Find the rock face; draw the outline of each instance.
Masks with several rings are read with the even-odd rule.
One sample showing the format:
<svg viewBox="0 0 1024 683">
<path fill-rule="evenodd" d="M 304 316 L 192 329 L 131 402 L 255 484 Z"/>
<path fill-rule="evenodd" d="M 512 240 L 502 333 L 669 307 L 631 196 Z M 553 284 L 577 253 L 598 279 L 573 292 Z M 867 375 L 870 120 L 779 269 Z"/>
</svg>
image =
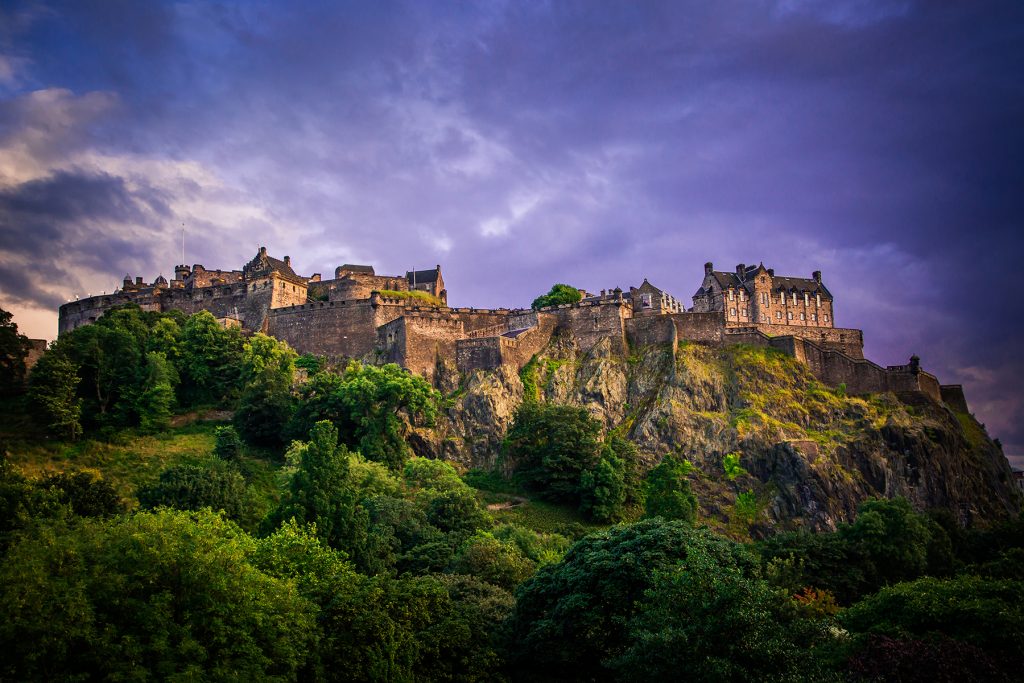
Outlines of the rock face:
<svg viewBox="0 0 1024 683">
<path fill-rule="evenodd" d="M 653 346 L 634 350 L 628 357 L 616 356 L 603 342 L 582 355 L 569 337 L 559 335 L 518 374 L 509 369 L 473 373 L 448 397 L 445 413 L 435 429 L 418 431 L 412 445 L 419 453 L 481 468 L 500 466 L 500 444 L 523 396 L 584 407 L 609 430 L 618 428 L 636 443 L 647 468 L 673 452 L 695 465 L 690 481 L 700 503 L 701 521 L 716 527 L 740 527 L 757 537 L 784 529 L 829 530 L 852 518 L 859 503 L 869 497 L 907 497 L 918 509 L 948 508 L 964 523 L 993 521 L 1015 513 L 1021 507 L 1006 458 L 973 417 L 915 394 L 854 397 L 821 385 L 799 362 L 776 350 L 738 345 L 719 348 L 684 343 L 677 349 Z"/>
</svg>

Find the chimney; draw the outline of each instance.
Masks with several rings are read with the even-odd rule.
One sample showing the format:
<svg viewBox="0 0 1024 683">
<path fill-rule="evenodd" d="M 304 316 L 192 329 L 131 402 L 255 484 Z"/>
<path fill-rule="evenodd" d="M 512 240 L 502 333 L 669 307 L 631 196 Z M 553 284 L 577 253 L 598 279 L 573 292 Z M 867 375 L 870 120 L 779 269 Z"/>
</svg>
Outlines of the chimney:
<svg viewBox="0 0 1024 683">
<path fill-rule="evenodd" d="M 135 280 L 135 284 L 138 285 L 142 285 L 143 283 L 143 279 L 141 276 L 137 276 Z"/>
<path fill-rule="evenodd" d="M 713 272 L 713 263 L 709 261 L 704 264 L 704 271 L 706 276 L 711 275 Z"/>
<path fill-rule="evenodd" d="M 736 271 L 738 278 L 742 281 L 744 278 L 745 268 L 745 264 L 741 263 L 736 266 Z"/>
<path fill-rule="evenodd" d="M 264 257 L 262 256 L 266 256 L 267 252 L 267 250 L 265 246 L 261 246 L 259 249 L 259 256 Z"/>
<path fill-rule="evenodd" d="M 768 269 L 766 269 L 769 276 L 774 277 L 775 273 L 774 269 L 770 268 Z"/>
<path fill-rule="evenodd" d="M 821 271 L 814 271 L 812 274 L 812 279 L 813 277 L 814 281 L 820 284 L 821 282 Z"/>
<path fill-rule="evenodd" d="M 291 267 L 291 265 L 290 256 L 286 255 L 287 256 L 284 256 L 283 260 L 286 266 Z"/>
</svg>

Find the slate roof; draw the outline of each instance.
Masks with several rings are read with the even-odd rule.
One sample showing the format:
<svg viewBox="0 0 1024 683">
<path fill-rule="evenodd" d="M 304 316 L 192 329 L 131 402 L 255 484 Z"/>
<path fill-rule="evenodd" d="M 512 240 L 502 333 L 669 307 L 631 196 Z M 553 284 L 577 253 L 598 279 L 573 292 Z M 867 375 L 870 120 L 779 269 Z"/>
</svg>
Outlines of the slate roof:
<svg viewBox="0 0 1024 683">
<path fill-rule="evenodd" d="M 411 283 L 421 284 L 436 282 L 439 274 L 438 269 L 430 269 L 432 270 L 411 271 L 407 271 L 406 276 L 407 280 Z"/>
<path fill-rule="evenodd" d="M 772 276 L 772 291 L 782 289 L 788 292 L 795 290 L 802 293 L 815 294 L 819 293 L 830 300 L 833 296 L 823 284 L 811 278 L 804 278 L 777 276 Z M 745 266 L 744 273 L 745 278 L 742 282 L 735 272 L 728 272 L 714 271 L 712 275 L 722 289 L 727 289 L 731 287 L 738 289 L 742 287 L 753 294 L 753 276 L 762 266 Z M 694 296 L 699 296 L 705 293 L 702 286 Z"/>
<path fill-rule="evenodd" d="M 345 271 L 370 275 L 375 275 L 374 267 L 369 265 L 343 264 L 339 269 L 339 271 Z"/>
<path fill-rule="evenodd" d="M 302 279 L 294 272 L 292 268 L 283 261 L 272 257 L 268 256 L 266 257 L 271 269 L 284 275 L 297 279 Z"/>
</svg>

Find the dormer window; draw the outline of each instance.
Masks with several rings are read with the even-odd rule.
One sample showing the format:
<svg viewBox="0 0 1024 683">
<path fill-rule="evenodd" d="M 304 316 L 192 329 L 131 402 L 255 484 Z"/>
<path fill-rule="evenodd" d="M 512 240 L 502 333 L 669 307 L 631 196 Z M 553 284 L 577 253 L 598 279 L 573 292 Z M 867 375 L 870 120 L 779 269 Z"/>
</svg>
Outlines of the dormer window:
<svg viewBox="0 0 1024 683">
<path fill-rule="evenodd" d="M 794 306 L 797 305 L 797 292 L 794 290 L 792 293 L 792 303 Z"/>
<path fill-rule="evenodd" d="M 728 297 L 730 301 L 733 301 L 734 299 L 734 290 L 730 288 L 729 290 Z"/>
</svg>

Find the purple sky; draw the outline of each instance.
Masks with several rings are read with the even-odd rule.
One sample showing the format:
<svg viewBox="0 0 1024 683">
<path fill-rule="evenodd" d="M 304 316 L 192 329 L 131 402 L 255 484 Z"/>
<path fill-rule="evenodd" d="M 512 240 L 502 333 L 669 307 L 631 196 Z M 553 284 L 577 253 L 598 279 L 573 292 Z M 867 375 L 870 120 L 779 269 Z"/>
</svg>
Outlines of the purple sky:
<svg viewBox="0 0 1024 683">
<path fill-rule="evenodd" d="M 57 305 L 75 296 L 111 291 L 127 272 L 151 280 L 180 262 L 180 226 L 186 224 L 186 262 L 237 269 L 264 243 L 277 256 L 291 255 L 298 271 L 330 273 L 341 262 L 371 263 L 387 274 L 442 264 L 453 305 L 525 305 L 557 280 L 594 290 L 650 280 L 688 302 L 709 259 L 721 270 L 762 261 L 782 274 L 807 276 L 819 268 L 836 298 L 837 324 L 864 329 L 868 356 L 881 364 L 903 363 L 913 352 L 946 383 L 962 382 L 975 412 L 1018 465 L 1024 465 L 1024 307 L 1020 293 L 1024 232 L 1024 3 L 823 1 L 666 2 L 289 3 L 15 2 L 0 6 L 0 302 L 31 337 L 54 337 Z"/>
</svg>

